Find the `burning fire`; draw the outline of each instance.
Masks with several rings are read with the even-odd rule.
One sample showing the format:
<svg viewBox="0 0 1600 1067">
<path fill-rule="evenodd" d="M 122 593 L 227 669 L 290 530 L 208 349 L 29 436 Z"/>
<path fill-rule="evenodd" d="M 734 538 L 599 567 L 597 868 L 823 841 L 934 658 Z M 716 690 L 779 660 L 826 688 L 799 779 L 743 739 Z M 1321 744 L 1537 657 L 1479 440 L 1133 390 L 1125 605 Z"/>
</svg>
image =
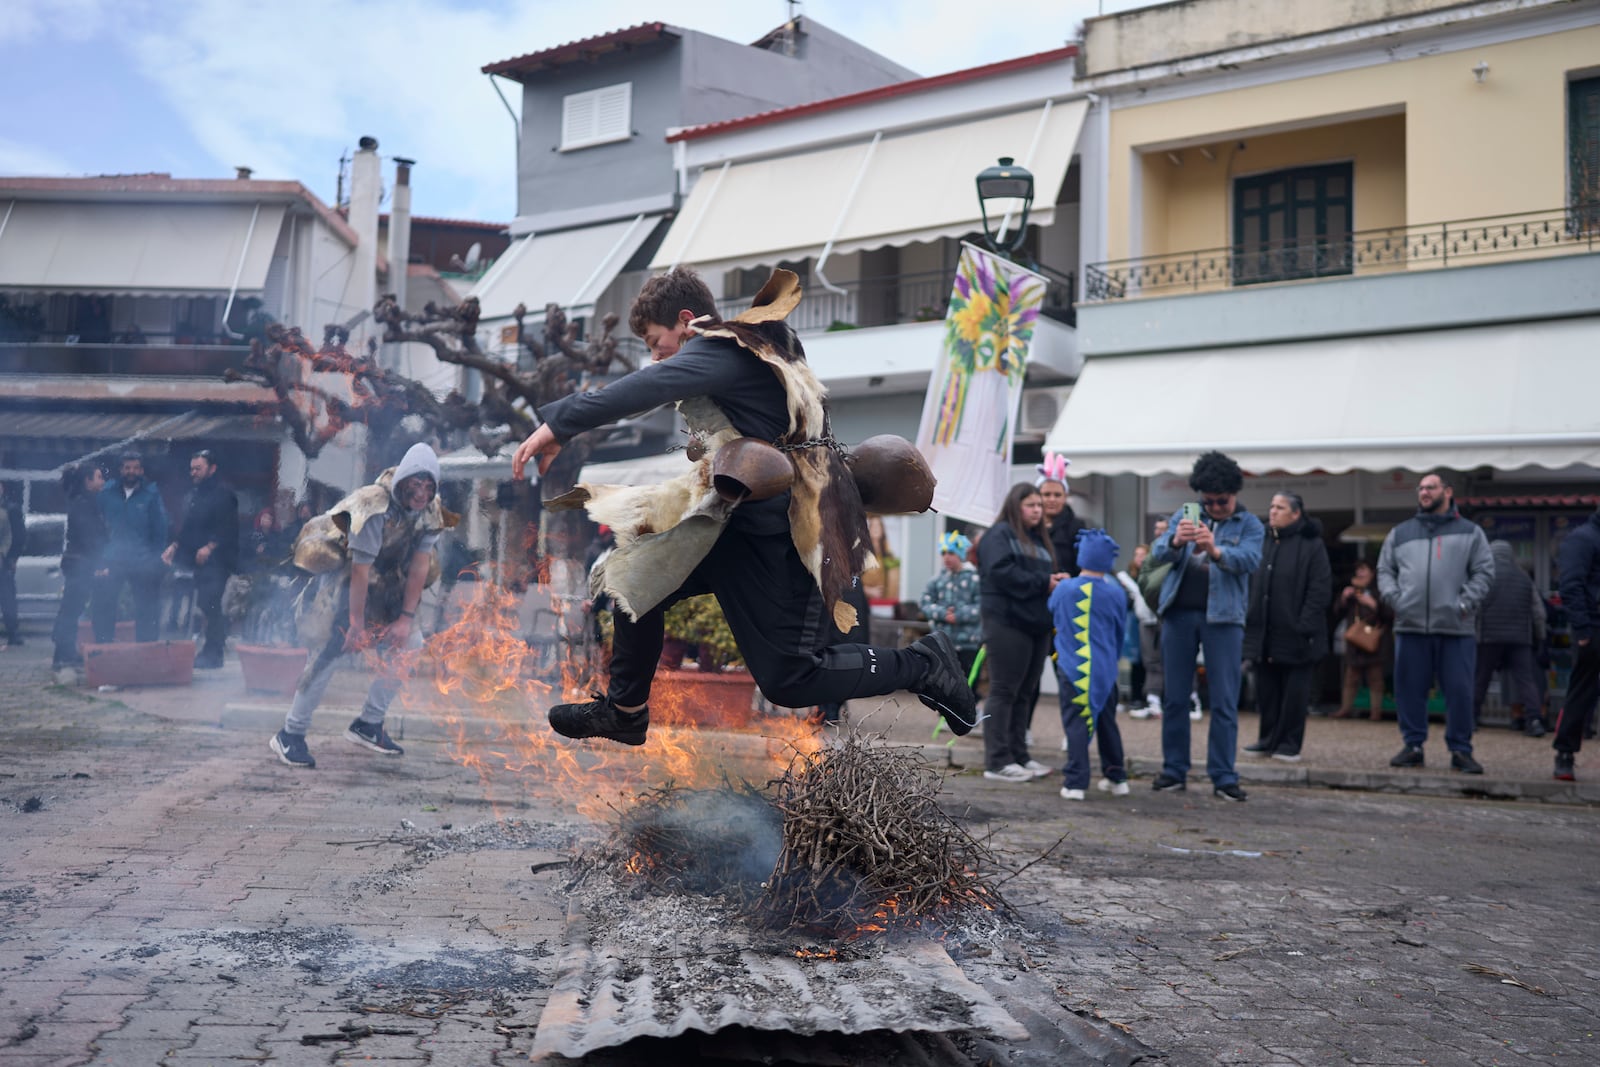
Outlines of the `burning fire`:
<svg viewBox="0 0 1600 1067">
<path fill-rule="evenodd" d="M 486 784 L 509 771 L 519 783 L 551 784 L 586 816 L 602 819 L 611 813 L 617 798 L 666 781 L 690 788 L 721 782 L 728 758 L 749 754 L 750 746 L 723 729 L 707 729 L 731 724 L 709 722 L 665 672 L 657 680 L 650 702 L 651 724 L 646 744 L 636 749 L 601 740 L 572 742 L 553 733 L 543 714 L 557 701 L 586 698 L 605 687 L 604 669 L 559 653 L 568 647 L 562 634 L 589 623 L 576 606 L 566 608 L 543 647 L 523 639 L 518 595 L 493 583 L 480 582 L 457 622 L 427 640 L 416 679 L 432 681 L 428 693 L 419 684 L 408 687 L 401 696 L 415 713 L 441 717 L 455 731 L 450 757 L 477 772 Z M 766 744 L 754 746 L 773 772 L 781 770 L 797 752 L 814 752 L 819 744 L 813 728 L 803 718 L 760 719 L 760 730 Z"/>
</svg>

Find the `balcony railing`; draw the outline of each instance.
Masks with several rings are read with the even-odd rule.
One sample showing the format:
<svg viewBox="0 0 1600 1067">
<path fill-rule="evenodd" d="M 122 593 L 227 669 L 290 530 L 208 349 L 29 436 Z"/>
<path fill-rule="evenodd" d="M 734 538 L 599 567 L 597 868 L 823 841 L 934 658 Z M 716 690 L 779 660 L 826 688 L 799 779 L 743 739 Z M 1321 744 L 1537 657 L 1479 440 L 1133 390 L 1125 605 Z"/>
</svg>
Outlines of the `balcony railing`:
<svg viewBox="0 0 1600 1067">
<path fill-rule="evenodd" d="M 826 288 L 816 279 L 804 279 L 805 297 L 786 321 L 799 333 L 944 320 L 954 276 L 946 271 L 901 274 L 834 283 L 837 290 Z M 1056 320 L 1075 326 L 1075 275 L 1034 265 L 1048 279 L 1043 314 Z M 749 308 L 749 295 L 717 301 L 718 313 L 728 319 Z"/>
<path fill-rule="evenodd" d="M 1321 277 L 1445 268 L 1453 266 L 1595 251 L 1600 245 L 1600 214 L 1592 208 L 1579 207 L 1360 231 L 1345 239 L 1284 242 L 1152 255 L 1085 266 L 1086 301 L 1097 302 Z"/>
<path fill-rule="evenodd" d="M 100 375 L 148 375 L 220 378 L 228 369 L 241 367 L 250 350 L 238 345 L 228 346 L 54 343 L 35 341 L 31 342 L 0 342 L 0 374 L 56 375 L 67 374 Z"/>
</svg>

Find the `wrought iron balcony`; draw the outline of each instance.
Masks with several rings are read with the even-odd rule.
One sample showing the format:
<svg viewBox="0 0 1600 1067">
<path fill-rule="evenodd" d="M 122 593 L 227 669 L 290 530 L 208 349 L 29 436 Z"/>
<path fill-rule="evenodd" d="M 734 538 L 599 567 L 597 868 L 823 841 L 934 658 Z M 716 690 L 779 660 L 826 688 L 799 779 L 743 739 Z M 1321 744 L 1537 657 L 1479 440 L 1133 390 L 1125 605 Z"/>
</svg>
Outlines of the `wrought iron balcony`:
<svg viewBox="0 0 1600 1067">
<path fill-rule="evenodd" d="M 953 281 L 952 272 L 938 271 L 875 277 L 835 284 L 835 289 L 826 288 L 815 278 L 802 279 L 806 295 L 787 322 L 799 333 L 943 320 L 947 309 Z M 1030 264 L 1048 279 L 1042 314 L 1069 325 L 1075 325 L 1075 275 L 1036 264 Z M 730 318 L 749 307 L 749 295 L 717 301 L 719 315 Z"/>
<path fill-rule="evenodd" d="M 1470 264 L 1596 251 L 1600 246 L 1600 208 L 1586 206 L 1354 232 L 1345 238 L 1271 243 L 1152 255 L 1085 266 L 1086 301 L 1093 302 L 1224 289 L 1238 286 L 1335 276 L 1446 268 Z"/>
</svg>

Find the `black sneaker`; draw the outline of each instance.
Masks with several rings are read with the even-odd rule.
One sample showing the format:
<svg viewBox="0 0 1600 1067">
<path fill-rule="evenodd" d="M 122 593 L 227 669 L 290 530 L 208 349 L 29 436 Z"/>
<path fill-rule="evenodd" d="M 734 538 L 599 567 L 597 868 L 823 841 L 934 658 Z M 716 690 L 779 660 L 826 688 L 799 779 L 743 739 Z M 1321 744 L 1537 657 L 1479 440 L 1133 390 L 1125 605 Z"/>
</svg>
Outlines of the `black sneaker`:
<svg viewBox="0 0 1600 1067">
<path fill-rule="evenodd" d="M 345 730 L 345 739 L 384 755 L 397 756 L 403 755 L 403 748 L 391 740 L 381 723 L 373 724 L 362 721 L 358 718 Z"/>
<path fill-rule="evenodd" d="M 953 735 L 963 736 L 971 732 L 977 721 L 976 697 L 968 683 L 956 649 L 948 635 L 940 630 L 918 639 L 910 646 L 910 650 L 929 660 L 929 672 L 914 691 L 922 703 L 941 714 Z"/>
<path fill-rule="evenodd" d="M 285 730 L 281 730 L 269 740 L 269 747 L 280 759 L 284 764 L 310 769 L 315 767 L 315 759 L 310 755 L 304 734 L 292 734 Z"/>
<path fill-rule="evenodd" d="M 1451 758 L 1451 766 L 1453 770 L 1461 773 L 1473 775 L 1480 775 L 1484 773 L 1483 767 L 1469 753 L 1453 752 Z"/>
<path fill-rule="evenodd" d="M 1390 767 L 1419 767 L 1424 765 L 1424 754 L 1421 746 L 1405 745 L 1390 761 Z"/>
<path fill-rule="evenodd" d="M 1182 779 L 1162 773 L 1152 783 L 1152 790 L 1166 792 L 1186 791 L 1186 782 Z"/>
<path fill-rule="evenodd" d="M 1247 794 L 1236 782 L 1223 785 L 1215 786 L 1213 793 L 1215 797 L 1233 802 L 1243 802 L 1247 800 Z"/>
<path fill-rule="evenodd" d="M 616 708 L 605 695 L 595 693 L 595 699 L 584 703 L 560 704 L 551 707 L 546 715 L 550 724 L 558 734 L 575 739 L 598 737 L 637 747 L 645 743 L 649 720 L 648 707 L 633 713 L 623 712 Z"/>
<path fill-rule="evenodd" d="M 1245 746 L 1243 750 L 1247 753 L 1254 754 L 1264 754 L 1271 751 L 1272 747 L 1268 742 L 1262 741 Z"/>
<path fill-rule="evenodd" d="M 1534 738 L 1539 738 L 1545 736 L 1548 731 L 1546 726 L 1542 719 L 1538 718 L 1534 718 L 1527 721 L 1524 732 L 1528 736 Z"/>
<path fill-rule="evenodd" d="M 1555 755 L 1553 779 L 1561 781 L 1575 781 L 1575 758 L 1573 753 L 1558 750 Z"/>
</svg>

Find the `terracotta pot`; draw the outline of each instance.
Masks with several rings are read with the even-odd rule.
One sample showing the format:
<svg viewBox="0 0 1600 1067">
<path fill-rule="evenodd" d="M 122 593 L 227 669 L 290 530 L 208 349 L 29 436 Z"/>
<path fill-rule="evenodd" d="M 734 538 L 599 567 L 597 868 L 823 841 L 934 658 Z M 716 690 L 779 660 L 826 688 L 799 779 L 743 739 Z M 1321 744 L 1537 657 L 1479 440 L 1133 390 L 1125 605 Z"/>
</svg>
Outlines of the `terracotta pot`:
<svg viewBox="0 0 1600 1067">
<path fill-rule="evenodd" d="M 304 670 L 309 654 L 306 649 L 293 647 L 245 645 L 241 644 L 235 648 L 242 669 L 246 691 L 285 696 L 292 696 Z"/>
<path fill-rule="evenodd" d="M 695 725 L 728 729 L 750 728 L 754 718 L 755 682 L 746 670 L 723 672 L 673 671 L 658 673 L 652 686 L 650 702 L 651 721 L 671 725 Z"/>
<path fill-rule="evenodd" d="M 192 683 L 196 646 L 193 640 L 180 641 L 136 642 L 108 644 L 88 644 L 83 647 L 86 685 L 98 687 L 104 685 L 128 686 L 188 685 Z"/>
</svg>

